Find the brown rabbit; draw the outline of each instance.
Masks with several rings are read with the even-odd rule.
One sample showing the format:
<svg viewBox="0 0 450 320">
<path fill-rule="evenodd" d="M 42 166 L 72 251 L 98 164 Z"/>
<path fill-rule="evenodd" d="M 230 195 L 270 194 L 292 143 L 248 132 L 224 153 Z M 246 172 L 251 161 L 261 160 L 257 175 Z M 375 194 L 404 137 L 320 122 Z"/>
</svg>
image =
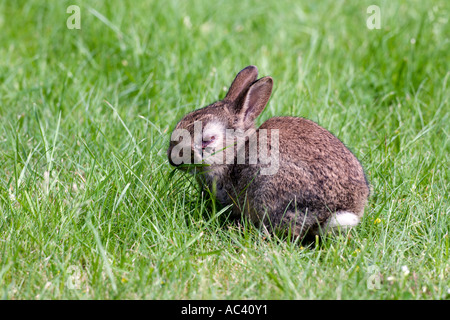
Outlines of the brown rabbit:
<svg viewBox="0 0 450 320">
<path fill-rule="evenodd" d="M 369 185 L 361 165 L 358 160 L 341 141 L 329 132 L 312 121 L 296 117 L 275 117 L 268 120 L 256 129 L 253 123 L 267 105 L 272 91 L 273 81 L 271 77 L 264 77 L 257 80 L 258 72 L 256 66 L 249 66 L 238 73 L 224 99 L 187 114 L 177 125 L 172 135 L 168 152 L 169 162 L 173 165 L 195 174 L 201 184 L 212 191 L 218 201 L 224 206 L 232 204 L 234 216 L 244 215 L 257 224 L 262 224 L 271 232 L 280 230 L 294 236 L 314 235 L 321 231 L 339 227 L 347 228 L 357 225 L 364 212 L 369 193 Z M 196 162 L 191 167 L 182 164 Z"/>
</svg>

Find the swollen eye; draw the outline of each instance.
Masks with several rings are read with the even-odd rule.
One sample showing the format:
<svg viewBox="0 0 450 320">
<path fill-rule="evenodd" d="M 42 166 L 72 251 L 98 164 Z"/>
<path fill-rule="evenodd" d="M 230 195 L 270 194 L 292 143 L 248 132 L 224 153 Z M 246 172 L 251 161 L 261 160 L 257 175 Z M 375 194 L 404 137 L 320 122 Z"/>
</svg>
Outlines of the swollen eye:
<svg viewBox="0 0 450 320">
<path fill-rule="evenodd" d="M 209 145 L 215 140 L 215 136 L 212 136 L 208 139 L 203 138 L 204 140 L 202 142 L 202 149 L 206 148 Z"/>
</svg>

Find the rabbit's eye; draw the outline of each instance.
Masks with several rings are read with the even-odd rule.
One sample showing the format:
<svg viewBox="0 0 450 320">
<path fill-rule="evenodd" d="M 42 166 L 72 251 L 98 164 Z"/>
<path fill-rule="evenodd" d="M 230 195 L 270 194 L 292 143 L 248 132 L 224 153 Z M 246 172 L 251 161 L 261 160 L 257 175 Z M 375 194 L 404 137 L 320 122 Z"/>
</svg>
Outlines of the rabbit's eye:
<svg viewBox="0 0 450 320">
<path fill-rule="evenodd" d="M 205 138 L 204 136 L 202 143 L 202 148 L 205 148 L 212 143 L 216 139 L 215 136 L 212 136 L 210 137 L 206 139 Z"/>
</svg>

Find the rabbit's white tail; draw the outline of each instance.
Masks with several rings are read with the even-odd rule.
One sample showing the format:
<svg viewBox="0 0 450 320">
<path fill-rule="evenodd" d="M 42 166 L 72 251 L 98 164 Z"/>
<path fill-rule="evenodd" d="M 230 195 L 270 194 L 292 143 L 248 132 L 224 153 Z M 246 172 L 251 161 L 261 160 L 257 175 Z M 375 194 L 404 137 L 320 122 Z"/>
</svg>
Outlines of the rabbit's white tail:
<svg viewBox="0 0 450 320">
<path fill-rule="evenodd" d="M 326 222 L 324 229 L 328 231 L 331 229 L 336 229 L 340 228 L 343 230 L 345 230 L 355 226 L 360 222 L 360 218 L 355 213 L 344 211 L 339 211 L 332 215 Z"/>
</svg>

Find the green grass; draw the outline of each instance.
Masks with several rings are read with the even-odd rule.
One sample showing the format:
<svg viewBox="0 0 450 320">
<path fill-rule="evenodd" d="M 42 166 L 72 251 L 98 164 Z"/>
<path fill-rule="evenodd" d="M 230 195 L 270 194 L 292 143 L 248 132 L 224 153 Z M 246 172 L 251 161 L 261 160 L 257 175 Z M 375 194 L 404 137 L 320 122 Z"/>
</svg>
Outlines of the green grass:
<svg viewBox="0 0 450 320">
<path fill-rule="evenodd" d="M 450 54 L 449 25 L 450 7 L 448 1 L 242 1 L 152 1 L 142 2 L 99 1 L 0 1 L 0 297 L 9 299 L 450 299 L 449 214 L 449 102 Z M 258 123 L 278 114 L 309 117 L 340 137 L 363 162 L 373 190 L 363 222 L 347 236 L 328 237 L 312 248 L 267 237 L 245 221 L 239 226 L 225 222 L 226 212 L 210 210 L 208 200 L 200 197 L 194 181 L 169 167 L 166 155 L 170 131 L 184 114 L 222 98 L 237 71 L 250 64 L 258 65 L 260 76 L 271 75 L 275 82 L 273 96 Z M 66 29 L 67 7 L 73 3 L 81 7 L 81 30 Z M 381 30 L 368 30 L 366 8 L 373 3 L 381 7 Z M 376 275 L 381 287 L 371 290 L 366 282 Z"/>
</svg>

